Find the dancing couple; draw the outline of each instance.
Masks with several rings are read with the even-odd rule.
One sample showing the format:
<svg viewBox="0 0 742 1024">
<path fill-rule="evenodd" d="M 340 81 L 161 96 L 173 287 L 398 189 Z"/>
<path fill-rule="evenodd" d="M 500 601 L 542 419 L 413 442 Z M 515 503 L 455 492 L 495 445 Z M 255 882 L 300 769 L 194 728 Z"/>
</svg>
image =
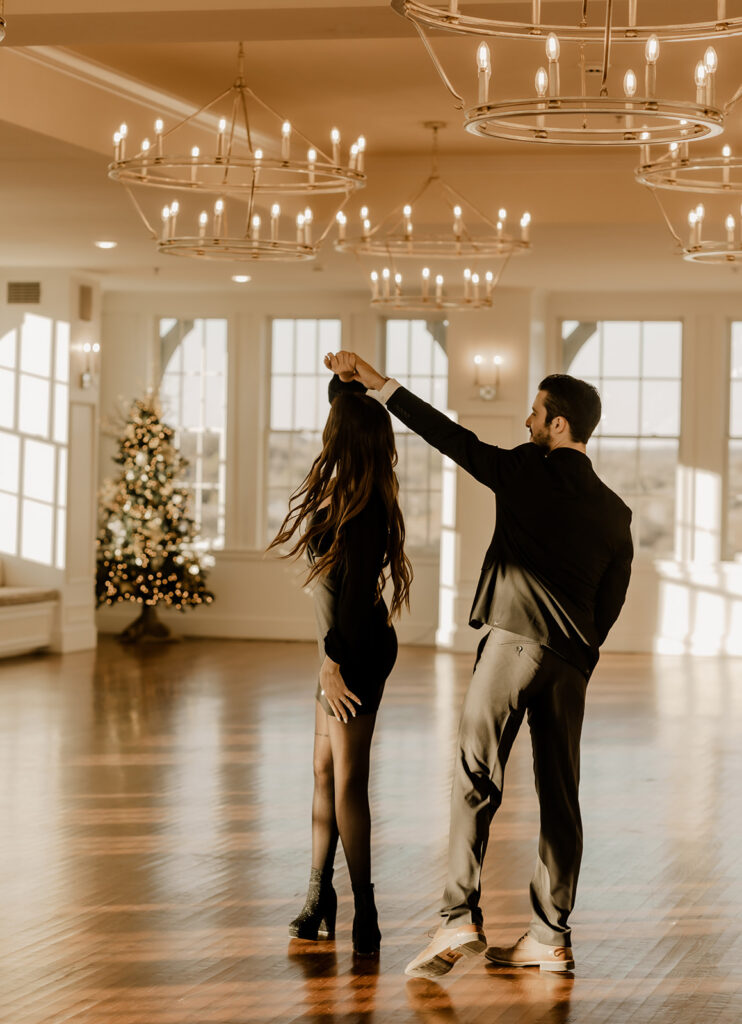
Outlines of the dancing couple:
<svg viewBox="0 0 742 1024">
<path fill-rule="evenodd" d="M 587 684 L 605 640 L 624 603 L 633 558 L 629 508 L 595 475 L 585 447 L 601 416 L 600 396 L 590 384 L 559 373 L 543 379 L 526 422 L 531 440 L 509 451 L 486 443 L 349 351 L 326 355 L 325 364 L 334 374 L 322 450 L 290 504 L 289 512 L 271 547 L 294 542 L 287 556 L 306 554 L 310 563 L 322 664 L 317 692 L 312 821 L 312 872 L 305 906 L 288 931 L 303 939 L 333 938 L 337 903 L 331 880 L 338 837 L 342 840 L 354 894 L 353 950 L 360 955 L 377 955 L 381 940 L 370 873 L 369 752 L 379 702 L 398 649 L 390 619 L 407 604 L 412 573 L 404 551 L 404 526 L 397 500 L 396 455 L 389 412 L 496 494 L 497 508 L 494 535 L 485 556 L 471 612 L 470 625 L 485 629 L 462 710 L 454 762 L 447 876 L 439 926 L 427 947 L 406 966 L 407 975 L 432 978 L 446 974 L 460 958 L 483 952 L 493 964 L 561 972 L 574 969 L 569 916 L 573 908 L 582 851 L 582 829 L 578 796 L 581 732 Z M 532 918 L 526 934 L 511 947 L 487 947 L 480 904 L 480 879 L 492 819 L 501 802 L 505 765 L 524 716 L 528 718 L 540 815 L 539 853 L 530 887 Z M 394 593 L 389 612 L 381 596 L 387 569 Z"/>
</svg>

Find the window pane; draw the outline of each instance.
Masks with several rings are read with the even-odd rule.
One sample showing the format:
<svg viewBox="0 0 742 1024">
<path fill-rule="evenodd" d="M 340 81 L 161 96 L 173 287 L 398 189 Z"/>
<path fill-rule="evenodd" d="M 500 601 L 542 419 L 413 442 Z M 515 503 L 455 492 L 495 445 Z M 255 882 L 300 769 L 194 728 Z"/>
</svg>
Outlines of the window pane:
<svg viewBox="0 0 742 1024">
<path fill-rule="evenodd" d="M 293 426 L 293 377 L 277 377 L 273 376 L 271 383 L 271 412 L 270 425 L 272 430 L 291 430 Z"/>
<path fill-rule="evenodd" d="M 641 433 L 645 435 L 676 436 L 680 434 L 680 393 L 681 385 L 679 381 L 642 381 L 642 400 Z"/>
<path fill-rule="evenodd" d="M 222 375 L 226 373 L 227 348 L 227 320 L 207 319 L 204 323 L 205 333 L 205 368 L 208 373 Z"/>
<path fill-rule="evenodd" d="M 61 507 L 66 507 L 67 487 L 67 452 L 66 448 L 60 448 L 58 452 L 57 494 L 57 505 Z"/>
<path fill-rule="evenodd" d="M 732 554 L 742 553 L 742 441 L 731 441 L 729 447 L 728 507 L 727 540 Z"/>
<path fill-rule="evenodd" d="M 316 377 L 316 425 L 318 429 L 323 429 L 326 422 L 330 407 L 328 396 L 328 389 L 329 377 L 326 372 L 324 375 Z"/>
<path fill-rule="evenodd" d="M 51 358 L 53 321 L 49 318 L 26 313 L 21 330 L 21 369 L 26 372 L 46 377 L 51 376 Z"/>
<path fill-rule="evenodd" d="M 639 489 L 638 483 L 637 442 L 631 439 L 620 439 L 602 438 L 599 443 L 596 470 L 603 481 L 614 491 L 624 497 L 636 494 Z"/>
<path fill-rule="evenodd" d="M 184 336 L 180 344 L 183 356 L 183 372 L 188 373 L 201 373 L 203 366 L 203 338 L 202 321 L 196 320 Z"/>
<path fill-rule="evenodd" d="M 0 366 L 12 369 L 16 368 L 16 330 L 11 330 L 0 338 Z"/>
<path fill-rule="evenodd" d="M 9 370 L 0 369 L 0 426 L 10 428 L 14 428 L 15 390 L 15 373 Z"/>
<path fill-rule="evenodd" d="M 644 322 L 643 330 L 642 375 L 646 377 L 680 378 L 682 370 L 681 365 L 682 343 L 682 325 L 678 322 Z"/>
<path fill-rule="evenodd" d="M 54 385 L 54 418 L 53 439 L 57 442 L 63 444 L 67 444 L 68 434 L 68 385 L 58 383 Z"/>
<path fill-rule="evenodd" d="M 206 540 L 212 540 L 217 537 L 218 529 L 218 513 L 219 509 L 218 492 L 216 488 L 204 488 L 201 493 L 200 536 Z"/>
<path fill-rule="evenodd" d="M 315 388 L 302 378 L 297 378 L 296 382 L 295 397 L 295 429 L 312 431 L 318 427 L 316 393 Z"/>
<path fill-rule="evenodd" d="M 735 381 L 731 384 L 731 396 L 730 425 L 729 432 L 731 437 L 742 437 L 742 380 Z"/>
<path fill-rule="evenodd" d="M 577 323 L 573 322 L 573 329 L 565 337 L 564 349 L 568 370 L 571 375 L 581 378 L 599 375 L 600 369 L 600 338 L 596 323 Z M 576 347 L 576 353 L 570 361 L 569 357 Z"/>
<path fill-rule="evenodd" d="M 202 379 L 200 375 L 190 375 L 182 377 L 182 390 L 183 402 L 179 426 L 186 428 L 199 428 L 202 424 L 202 410 L 201 406 L 202 386 Z"/>
<path fill-rule="evenodd" d="M 273 320 L 272 325 L 272 360 L 271 369 L 273 374 L 290 374 L 294 372 L 294 337 L 293 320 Z"/>
<path fill-rule="evenodd" d="M 226 412 L 226 376 L 208 376 L 204 378 L 205 392 L 204 427 L 221 428 L 225 422 Z"/>
<path fill-rule="evenodd" d="M 319 320 L 319 341 L 320 357 L 323 357 L 325 353 L 331 351 L 335 352 L 342 348 L 342 342 L 341 338 L 342 326 L 341 321 L 336 319 L 328 320 Z M 324 369 L 322 364 L 317 367 L 320 372 Z"/>
<path fill-rule="evenodd" d="M 69 381 L 69 356 L 70 324 L 59 320 L 56 325 L 55 368 L 55 376 L 56 380 L 65 383 Z"/>
<path fill-rule="evenodd" d="M 672 554 L 673 548 L 674 520 L 674 500 L 662 498 L 641 498 L 633 507 L 638 516 L 638 536 L 639 546 L 656 556 Z"/>
<path fill-rule="evenodd" d="M 19 487 L 20 438 L 10 433 L 0 432 L 0 490 L 8 491 L 12 493 L 18 493 Z"/>
<path fill-rule="evenodd" d="M 291 433 L 270 432 L 268 439 L 268 465 L 267 478 L 271 487 L 282 488 L 288 488 L 291 477 L 290 473 L 291 467 Z"/>
<path fill-rule="evenodd" d="M 662 494 L 675 498 L 676 474 L 678 462 L 678 441 L 668 441 L 640 440 L 639 445 L 639 480 L 641 490 L 646 493 Z"/>
<path fill-rule="evenodd" d="M 608 321 L 603 323 L 603 364 L 602 373 L 604 377 L 637 377 L 640 371 L 639 354 L 640 324 L 636 322 L 624 321 Z"/>
<path fill-rule="evenodd" d="M 20 383 L 18 427 L 21 432 L 47 437 L 49 430 L 49 400 L 50 382 L 21 374 Z"/>
<path fill-rule="evenodd" d="M 30 500 L 24 499 L 22 503 L 21 548 L 21 556 L 32 561 L 41 562 L 48 565 L 52 563 L 53 517 L 53 510 L 52 506 Z"/>
<path fill-rule="evenodd" d="M 427 330 L 423 321 L 412 321 L 411 326 L 410 373 L 418 375 L 424 374 L 428 375 L 432 373 L 432 357 L 433 339 Z"/>
<path fill-rule="evenodd" d="M 200 483 L 217 485 L 219 480 L 221 436 L 218 432 L 204 431 L 202 439 L 201 472 Z"/>
<path fill-rule="evenodd" d="M 386 366 L 385 371 L 387 375 L 397 378 L 404 377 L 408 372 L 409 363 L 408 348 L 409 322 L 405 320 L 387 320 L 386 325 Z"/>
<path fill-rule="evenodd" d="M 314 460 L 321 451 L 321 439 L 318 434 L 310 432 L 294 434 L 292 448 L 292 463 L 290 484 L 292 491 L 307 474 Z"/>
<path fill-rule="evenodd" d="M 639 381 L 619 381 L 605 380 L 602 390 L 603 418 L 601 425 L 601 431 L 603 435 L 636 435 L 639 428 Z"/>
<path fill-rule="evenodd" d="M 432 404 L 439 410 L 444 412 L 447 408 L 447 379 L 443 378 L 438 378 L 433 380 L 432 395 Z"/>
<path fill-rule="evenodd" d="M 17 554 L 17 546 L 18 540 L 17 531 L 18 501 L 17 497 L 0 492 L 0 552 L 13 555 Z"/>
<path fill-rule="evenodd" d="M 161 339 L 166 337 L 174 329 L 178 323 L 177 319 L 173 318 L 161 318 L 159 323 L 160 337 Z"/>
<path fill-rule="evenodd" d="M 315 320 L 298 320 L 296 324 L 296 373 L 315 374 L 317 365 L 317 325 Z"/>
<path fill-rule="evenodd" d="M 51 503 L 54 501 L 54 493 L 55 447 L 51 444 L 27 439 L 24 443 L 23 474 L 23 493 L 25 497 L 32 498 Z"/>
<path fill-rule="evenodd" d="M 428 377 L 413 376 L 409 378 L 409 388 L 419 397 L 426 402 L 430 402 L 432 398 L 432 379 Z"/>
<path fill-rule="evenodd" d="M 448 370 L 448 362 L 447 355 L 440 343 L 436 341 L 433 346 L 433 371 L 435 376 L 447 378 Z"/>
<path fill-rule="evenodd" d="M 173 373 L 166 373 L 162 379 L 159 392 L 162 409 L 163 419 L 170 425 L 180 423 L 180 392 L 182 375 Z"/>
</svg>

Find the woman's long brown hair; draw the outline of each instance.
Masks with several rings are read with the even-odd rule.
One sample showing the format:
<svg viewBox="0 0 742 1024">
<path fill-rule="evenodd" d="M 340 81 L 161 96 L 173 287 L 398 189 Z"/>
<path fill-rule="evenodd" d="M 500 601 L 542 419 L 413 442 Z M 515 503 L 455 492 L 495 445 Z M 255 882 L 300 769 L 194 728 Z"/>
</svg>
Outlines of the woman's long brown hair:
<svg viewBox="0 0 742 1024">
<path fill-rule="evenodd" d="M 381 600 L 388 569 L 394 587 L 388 619 L 400 614 L 403 605 L 409 606 L 409 591 L 412 578 L 412 567 L 404 552 L 405 527 L 398 501 L 398 483 L 394 468 L 398 462 L 390 416 L 380 401 L 358 393 L 341 393 L 334 398 L 323 433 L 323 447 L 304 480 L 290 497 L 288 513 L 268 549 L 294 541 L 293 546 L 281 557 L 290 558 L 302 555 L 313 539 L 329 530 L 333 538 L 330 548 L 311 567 L 306 582 L 343 567 L 346 557 L 346 526 L 368 503 L 375 488 L 380 492 L 386 511 L 388 532 L 386 553 L 377 586 L 376 601 Z M 327 497 L 331 499 L 327 514 L 313 523 L 313 517 Z"/>
</svg>

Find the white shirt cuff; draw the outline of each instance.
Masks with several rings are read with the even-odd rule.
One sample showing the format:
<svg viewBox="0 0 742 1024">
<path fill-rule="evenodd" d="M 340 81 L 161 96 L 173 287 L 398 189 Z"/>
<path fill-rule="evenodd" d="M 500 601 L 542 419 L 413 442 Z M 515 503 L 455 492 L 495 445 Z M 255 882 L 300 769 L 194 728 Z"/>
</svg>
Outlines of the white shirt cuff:
<svg viewBox="0 0 742 1024">
<path fill-rule="evenodd" d="M 383 404 L 386 404 L 389 399 L 393 394 L 401 385 L 398 381 L 393 378 L 389 378 L 378 392 L 379 397 Z"/>
</svg>

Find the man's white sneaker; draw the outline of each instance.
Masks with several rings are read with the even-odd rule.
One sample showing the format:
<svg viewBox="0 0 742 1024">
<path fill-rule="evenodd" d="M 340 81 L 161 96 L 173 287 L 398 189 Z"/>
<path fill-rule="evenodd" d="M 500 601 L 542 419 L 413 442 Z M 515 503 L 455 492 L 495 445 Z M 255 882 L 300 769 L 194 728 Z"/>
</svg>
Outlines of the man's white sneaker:
<svg viewBox="0 0 742 1024">
<path fill-rule="evenodd" d="M 485 953 L 486 959 L 493 965 L 515 967 L 527 967 L 538 966 L 542 971 L 561 972 L 574 970 L 575 964 L 571 947 L 547 945 L 536 940 L 527 933 L 513 945 L 508 947 L 489 947 Z"/>
<path fill-rule="evenodd" d="M 406 966 L 405 973 L 413 977 L 435 978 L 448 973 L 460 958 L 474 956 L 484 951 L 487 944 L 483 930 L 479 926 L 467 923 L 456 927 L 439 927 L 427 947 Z"/>
</svg>

